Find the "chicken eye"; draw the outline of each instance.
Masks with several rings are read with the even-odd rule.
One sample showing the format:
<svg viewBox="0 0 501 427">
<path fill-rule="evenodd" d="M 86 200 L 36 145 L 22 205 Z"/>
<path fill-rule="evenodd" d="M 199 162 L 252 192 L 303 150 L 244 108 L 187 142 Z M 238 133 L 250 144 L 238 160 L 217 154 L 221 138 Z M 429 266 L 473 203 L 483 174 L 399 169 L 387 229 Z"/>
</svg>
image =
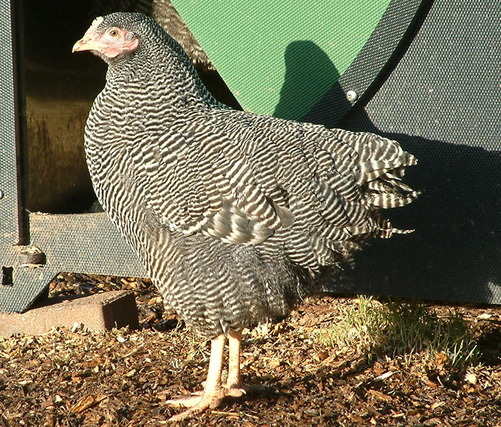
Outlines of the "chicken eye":
<svg viewBox="0 0 501 427">
<path fill-rule="evenodd" d="M 118 35 L 119 34 L 117 29 L 113 29 L 109 30 L 108 34 L 113 37 L 117 37 Z"/>
</svg>

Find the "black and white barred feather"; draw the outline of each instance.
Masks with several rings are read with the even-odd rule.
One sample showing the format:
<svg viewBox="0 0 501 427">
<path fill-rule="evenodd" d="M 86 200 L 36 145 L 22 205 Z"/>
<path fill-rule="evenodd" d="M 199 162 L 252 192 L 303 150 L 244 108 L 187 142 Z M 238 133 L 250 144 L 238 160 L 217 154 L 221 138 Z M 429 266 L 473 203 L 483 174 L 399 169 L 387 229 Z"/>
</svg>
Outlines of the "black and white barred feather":
<svg viewBox="0 0 501 427">
<path fill-rule="evenodd" d="M 98 198 L 114 222 L 141 258 L 165 299 L 194 327 L 209 338 L 231 329 L 240 329 L 271 317 L 284 315 L 306 295 L 319 290 L 319 277 L 336 277 L 337 267 L 347 260 L 362 241 L 370 237 L 387 237 L 409 231 L 395 229 L 381 214 L 382 209 L 404 206 L 416 198 L 417 193 L 401 181 L 406 167 L 416 164 L 416 159 L 395 142 L 373 134 L 352 132 L 232 110 L 216 101 L 199 80 L 190 61 L 179 45 L 150 18 L 140 14 L 119 13 L 105 16 L 99 27 L 118 26 L 138 34 L 140 46 L 132 55 L 109 61 L 106 86 L 95 100 L 86 125 L 85 145 L 89 169 Z"/>
</svg>

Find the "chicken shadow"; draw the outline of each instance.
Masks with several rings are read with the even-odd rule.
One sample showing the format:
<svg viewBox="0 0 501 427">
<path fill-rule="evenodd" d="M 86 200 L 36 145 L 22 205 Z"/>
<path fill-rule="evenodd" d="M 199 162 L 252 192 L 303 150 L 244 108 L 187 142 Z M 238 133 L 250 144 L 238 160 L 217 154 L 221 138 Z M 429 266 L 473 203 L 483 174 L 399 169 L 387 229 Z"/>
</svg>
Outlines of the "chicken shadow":
<svg viewBox="0 0 501 427">
<path fill-rule="evenodd" d="M 501 152 L 495 152 L 476 147 L 385 131 L 392 123 L 384 123 L 379 127 L 369 118 L 363 104 L 352 108 L 340 85 L 336 82 L 312 106 L 302 120 L 334 127 L 357 131 L 372 132 L 399 141 L 404 149 L 414 154 L 420 160 L 418 165 L 407 170 L 406 182 L 423 193 L 416 202 L 403 208 L 386 212 L 396 227 L 416 229 L 413 234 L 385 240 L 372 241 L 368 248 L 357 255 L 355 269 L 349 273 L 347 282 L 331 284 L 334 293 L 361 293 L 418 299 L 457 302 L 499 302 L 501 298 Z M 280 100 L 274 114 L 284 118 L 291 102 L 301 102 L 298 94 L 288 88 L 297 87 L 302 90 L 304 99 L 311 99 L 309 88 L 314 82 L 315 73 L 307 84 L 301 81 L 305 75 L 301 68 L 309 70 L 317 69 L 332 76 L 332 81 L 337 81 L 338 71 L 324 51 L 311 41 L 295 41 L 288 46 L 285 53 L 286 73 Z"/>
</svg>

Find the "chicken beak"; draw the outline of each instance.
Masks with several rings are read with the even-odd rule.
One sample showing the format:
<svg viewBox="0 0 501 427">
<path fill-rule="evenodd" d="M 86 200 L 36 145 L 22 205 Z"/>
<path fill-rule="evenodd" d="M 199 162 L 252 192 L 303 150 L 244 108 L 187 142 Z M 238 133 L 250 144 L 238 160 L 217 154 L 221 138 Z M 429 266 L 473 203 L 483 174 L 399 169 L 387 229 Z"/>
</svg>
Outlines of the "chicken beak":
<svg viewBox="0 0 501 427">
<path fill-rule="evenodd" d="M 97 50 L 97 44 L 92 40 L 84 38 L 82 38 L 75 43 L 72 48 L 72 53 L 89 50 Z"/>
<path fill-rule="evenodd" d="M 100 46 L 96 39 L 98 39 L 97 28 L 102 23 L 103 19 L 102 17 L 97 17 L 92 23 L 88 30 L 86 32 L 83 37 L 74 44 L 72 49 L 72 53 L 80 51 L 93 50 L 99 50 Z"/>
</svg>

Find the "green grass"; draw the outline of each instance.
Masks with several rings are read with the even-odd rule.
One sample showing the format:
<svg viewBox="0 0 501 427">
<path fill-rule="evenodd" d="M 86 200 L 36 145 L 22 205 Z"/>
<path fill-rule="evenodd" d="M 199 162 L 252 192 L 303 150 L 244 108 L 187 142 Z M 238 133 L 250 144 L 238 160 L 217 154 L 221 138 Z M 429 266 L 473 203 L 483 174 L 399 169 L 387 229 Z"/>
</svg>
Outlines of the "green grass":
<svg viewBox="0 0 501 427">
<path fill-rule="evenodd" d="M 341 313 L 338 319 L 330 326 L 317 331 L 316 336 L 317 341 L 323 345 L 334 346 L 341 351 L 363 353 L 370 359 L 387 356 L 394 357 L 400 355 L 413 355 L 419 353 L 425 360 L 432 360 L 439 354 L 446 355 L 447 365 L 455 370 L 462 370 L 478 361 L 479 353 L 467 323 L 460 317 L 456 315 L 452 315 L 446 318 L 441 318 L 421 304 L 396 303 L 396 302 L 383 303 L 367 297 L 358 297 L 354 304 L 341 308 Z"/>
</svg>

